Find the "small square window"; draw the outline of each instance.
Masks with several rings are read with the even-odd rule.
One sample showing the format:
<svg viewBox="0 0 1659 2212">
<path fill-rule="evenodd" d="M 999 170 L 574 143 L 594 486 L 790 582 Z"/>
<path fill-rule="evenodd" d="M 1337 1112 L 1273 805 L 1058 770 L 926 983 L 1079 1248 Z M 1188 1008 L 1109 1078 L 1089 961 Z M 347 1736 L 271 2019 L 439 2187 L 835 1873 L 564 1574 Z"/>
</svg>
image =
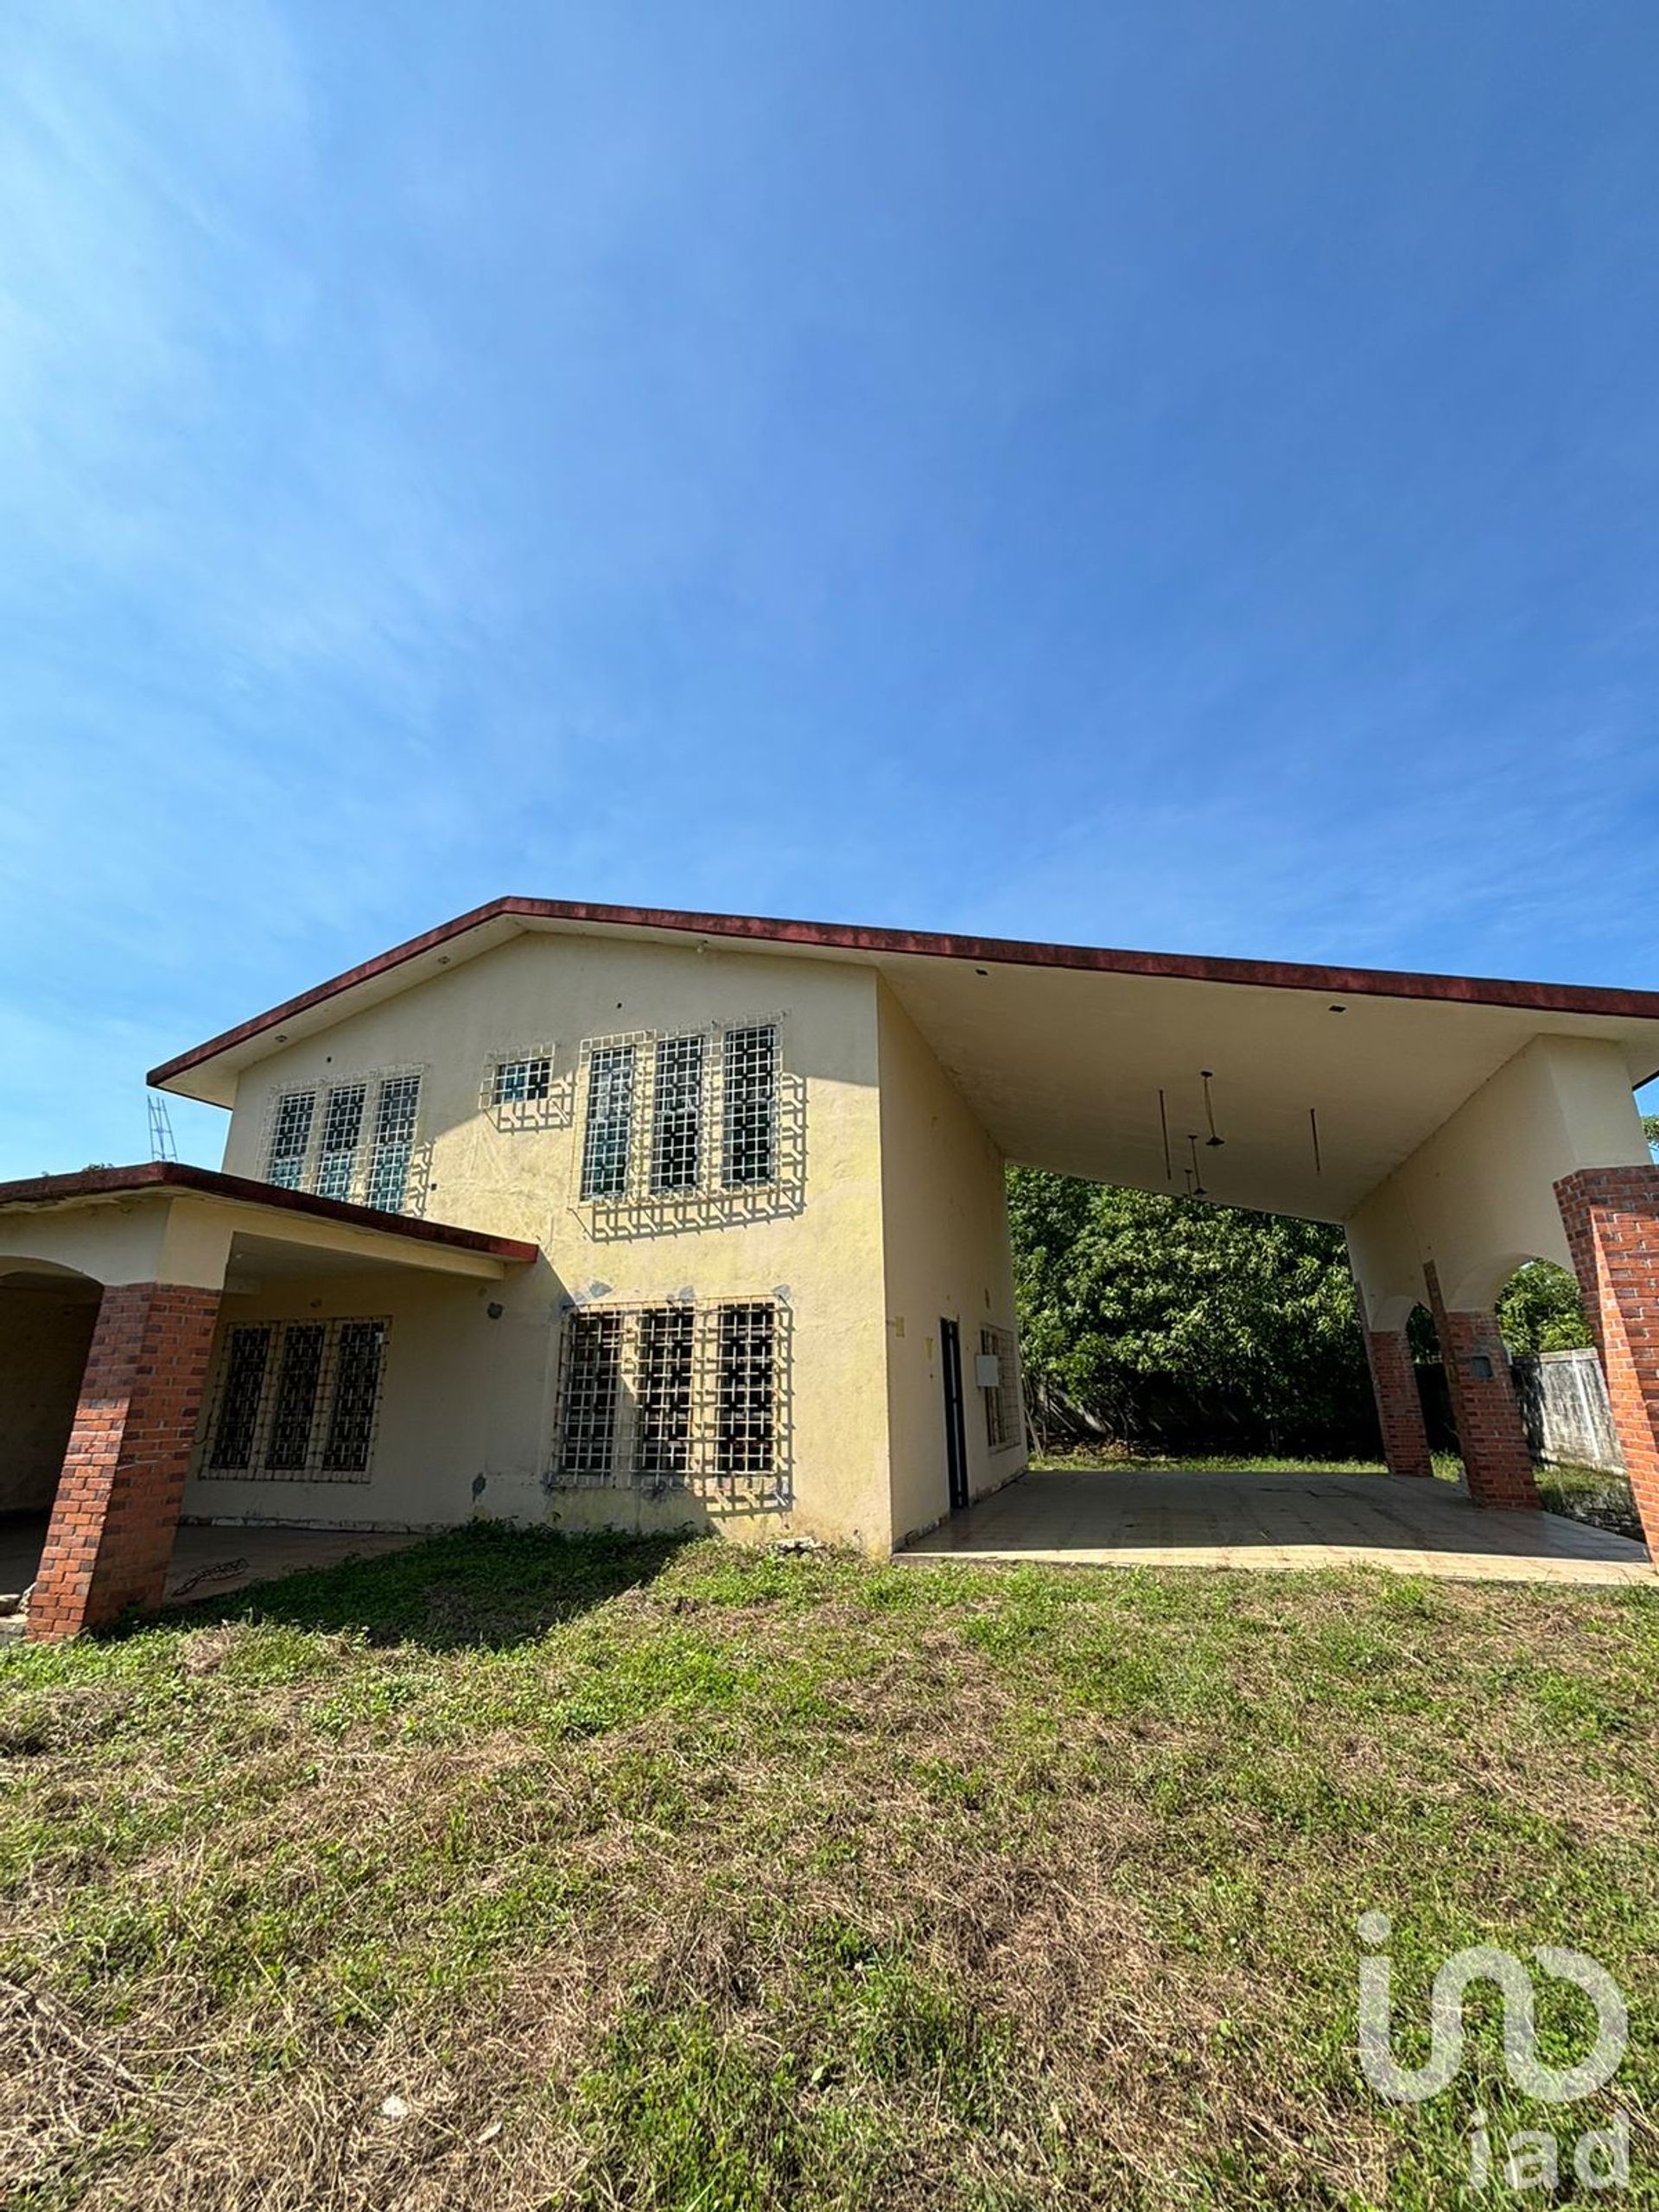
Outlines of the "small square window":
<svg viewBox="0 0 1659 2212">
<path fill-rule="evenodd" d="M 498 1063 L 494 1068 L 491 1093 L 492 1104 L 499 1106 L 547 1100 L 550 1091 L 552 1068 L 551 1054 L 540 1054 Z"/>
</svg>

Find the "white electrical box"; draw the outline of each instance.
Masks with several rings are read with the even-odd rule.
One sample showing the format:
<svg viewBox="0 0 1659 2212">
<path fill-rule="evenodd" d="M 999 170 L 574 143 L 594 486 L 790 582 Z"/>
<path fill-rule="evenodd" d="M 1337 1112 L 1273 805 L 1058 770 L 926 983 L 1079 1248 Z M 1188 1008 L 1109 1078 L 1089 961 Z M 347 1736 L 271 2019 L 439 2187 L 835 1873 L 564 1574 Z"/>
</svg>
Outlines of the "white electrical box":
<svg viewBox="0 0 1659 2212">
<path fill-rule="evenodd" d="M 976 1385 L 982 1389 L 995 1389 L 1001 1387 L 1001 1360 L 997 1354 L 979 1353 L 975 1357 Z"/>
</svg>

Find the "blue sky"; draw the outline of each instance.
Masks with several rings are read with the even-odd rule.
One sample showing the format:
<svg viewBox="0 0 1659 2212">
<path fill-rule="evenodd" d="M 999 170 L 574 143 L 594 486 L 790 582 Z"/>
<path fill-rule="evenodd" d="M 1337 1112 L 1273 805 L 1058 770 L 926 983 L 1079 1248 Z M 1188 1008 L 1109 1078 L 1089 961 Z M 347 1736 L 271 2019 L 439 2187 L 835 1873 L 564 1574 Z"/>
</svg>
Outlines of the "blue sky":
<svg viewBox="0 0 1659 2212">
<path fill-rule="evenodd" d="M 1659 817 L 1659 133 L 1653 126 L 1659 15 L 1638 3 L 1130 0 L 1103 8 L 787 0 L 257 5 L 238 0 L 23 0 L 0 36 L 0 1174 L 143 1156 L 148 1065 L 497 892 L 756 911 L 1174 949 L 1659 985 L 1650 855 Z M 222 1118 L 175 1104 L 186 1155 L 217 1160 Z"/>
</svg>

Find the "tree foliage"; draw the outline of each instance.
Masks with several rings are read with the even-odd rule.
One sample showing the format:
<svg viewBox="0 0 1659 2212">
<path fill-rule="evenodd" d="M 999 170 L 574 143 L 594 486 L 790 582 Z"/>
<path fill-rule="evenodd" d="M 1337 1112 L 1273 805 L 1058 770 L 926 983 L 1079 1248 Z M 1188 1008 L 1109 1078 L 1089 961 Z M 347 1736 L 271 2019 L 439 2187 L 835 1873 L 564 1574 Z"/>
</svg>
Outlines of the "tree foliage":
<svg viewBox="0 0 1659 2212">
<path fill-rule="evenodd" d="M 1067 1405 L 1103 1433 L 1128 1445 L 1178 1449 L 1370 1451 L 1376 1447 L 1368 1375 L 1341 1230 L 1330 1226 L 1084 1182 L 1025 1168 L 1010 1171 L 1010 1213 L 1026 1370 L 1038 1417 Z"/>
<path fill-rule="evenodd" d="M 1586 1321 L 1577 1276 L 1554 1263 L 1540 1260 L 1523 1263 L 1510 1278 L 1497 1300 L 1497 1313 L 1503 1341 L 1510 1352 L 1522 1354 L 1586 1348 L 1594 1341 Z"/>
</svg>

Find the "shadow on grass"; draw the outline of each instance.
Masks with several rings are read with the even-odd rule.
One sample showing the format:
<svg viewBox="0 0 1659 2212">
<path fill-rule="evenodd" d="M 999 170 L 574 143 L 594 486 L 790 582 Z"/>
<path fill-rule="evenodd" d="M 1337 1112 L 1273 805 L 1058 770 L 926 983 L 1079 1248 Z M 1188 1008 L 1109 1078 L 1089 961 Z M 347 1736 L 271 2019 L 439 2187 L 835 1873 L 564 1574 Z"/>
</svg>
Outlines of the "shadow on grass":
<svg viewBox="0 0 1659 2212">
<path fill-rule="evenodd" d="M 312 1630 L 360 1632 L 374 1645 L 413 1644 L 440 1651 L 471 1648 L 500 1649 L 537 1638 L 548 1629 L 657 1579 L 695 1536 L 689 1535 L 565 1535 L 481 1522 L 420 1541 L 406 1550 L 296 1573 L 133 1620 L 117 1633 L 175 1626 L 182 1630 L 233 1621 L 276 1622 Z"/>
</svg>

